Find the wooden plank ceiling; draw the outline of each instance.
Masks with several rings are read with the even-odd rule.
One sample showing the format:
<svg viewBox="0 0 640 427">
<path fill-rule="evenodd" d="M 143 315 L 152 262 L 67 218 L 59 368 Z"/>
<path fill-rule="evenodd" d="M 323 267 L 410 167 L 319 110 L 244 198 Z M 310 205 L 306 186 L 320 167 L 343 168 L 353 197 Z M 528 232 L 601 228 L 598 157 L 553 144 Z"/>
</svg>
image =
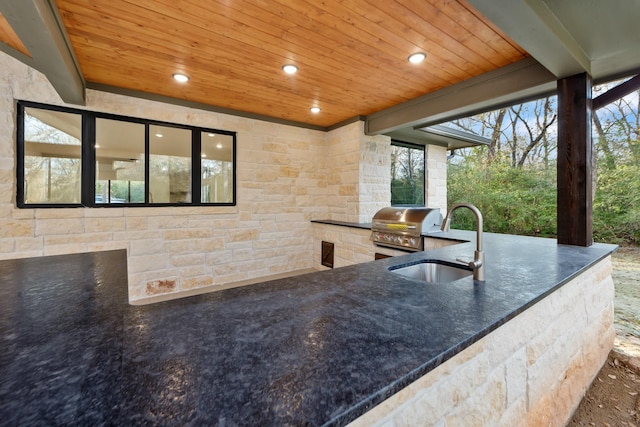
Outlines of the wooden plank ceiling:
<svg viewBox="0 0 640 427">
<path fill-rule="evenodd" d="M 327 127 L 358 115 L 367 115 L 523 59 L 528 55 L 463 0 L 386 0 L 373 3 L 368 0 L 180 0 L 55 0 L 85 80 L 92 83 L 171 97 L 321 127 Z M 410 64 L 406 57 L 415 52 L 427 52 L 427 59 L 419 65 Z M 188 74 L 190 82 L 178 84 L 170 77 L 177 72 Z M 285 64 L 295 64 L 300 70 L 291 77 L 280 69 Z M 312 105 L 322 108 L 319 114 L 309 112 Z"/>
</svg>

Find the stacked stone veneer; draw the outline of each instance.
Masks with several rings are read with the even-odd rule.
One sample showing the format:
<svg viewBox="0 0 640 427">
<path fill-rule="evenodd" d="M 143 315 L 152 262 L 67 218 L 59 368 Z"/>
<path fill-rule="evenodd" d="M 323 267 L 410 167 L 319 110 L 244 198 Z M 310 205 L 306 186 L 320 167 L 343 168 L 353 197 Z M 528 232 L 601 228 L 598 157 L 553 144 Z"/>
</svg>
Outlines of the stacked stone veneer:
<svg viewBox="0 0 640 427">
<path fill-rule="evenodd" d="M 237 132 L 237 207 L 71 208 L 57 209 L 16 209 L 16 157 L 16 100 L 20 99 L 64 106 L 44 75 L 0 52 L 0 218 L 0 258 L 4 259 L 117 249 L 127 249 L 129 292 L 131 300 L 158 294 L 168 293 L 239 281 L 312 267 L 312 237 L 310 219 L 327 217 L 327 176 L 319 160 L 324 156 L 326 136 L 324 132 L 277 124 L 96 91 L 88 90 L 86 108 L 91 110 Z"/>
<path fill-rule="evenodd" d="M 313 223 L 314 251 L 314 263 L 313 267 L 317 270 L 327 269 L 328 267 L 322 266 L 321 261 L 322 240 L 334 244 L 334 268 L 372 261 L 375 259 L 375 253 L 378 253 L 391 256 L 406 255 L 407 252 L 385 247 L 378 247 L 373 245 L 370 238 L 371 234 L 371 230 L 329 224 L 317 223 Z M 424 249 L 428 250 L 459 243 L 443 239 L 424 238 Z"/>
<path fill-rule="evenodd" d="M 185 207 L 16 209 L 16 99 L 65 106 L 45 76 L 0 51 L 0 259 L 18 258 L 126 248 L 130 299 L 245 281 L 271 275 L 312 268 L 314 261 L 312 219 L 329 219 L 359 222 L 369 222 L 373 213 L 390 202 L 390 139 L 384 136 L 364 136 L 362 120 L 328 132 L 317 131 L 91 90 L 87 91 L 86 107 L 70 106 L 96 111 L 237 132 L 237 207 Z"/>
<path fill-rule="evenodd" d="M 614 340 L 613 315 L 614 290 L 611 275 L 611 260 L 607 258 L 474 344 L 353 422 L 351 427 L 378 426 L 390 427 L 415 425 L 444 427 L 461 426 L 467 427 L 478 426 L 565 426 L 601 367 L 605 362 Z"/>
</svg>

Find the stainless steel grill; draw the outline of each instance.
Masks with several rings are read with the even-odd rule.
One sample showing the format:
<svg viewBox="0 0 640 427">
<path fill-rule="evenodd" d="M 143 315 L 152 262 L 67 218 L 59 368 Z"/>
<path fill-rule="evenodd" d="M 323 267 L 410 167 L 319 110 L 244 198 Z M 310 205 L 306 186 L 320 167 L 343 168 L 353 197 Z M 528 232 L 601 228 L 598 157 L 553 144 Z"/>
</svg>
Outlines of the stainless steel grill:
<svg viewBox="0 0 640 427">
<path fill-rule="evenodd" d="M 381 209 L 373 216 L 372 223 L 372 230 L 371 239 L 375 245 L 411 251 L 421 251 L 424 247 L 421 235 L 424 232 L 439 230 L 442 222 L 442 216 L 439 209 L 435 208 L 420 208 L 386 207 Z"/>
</svg>

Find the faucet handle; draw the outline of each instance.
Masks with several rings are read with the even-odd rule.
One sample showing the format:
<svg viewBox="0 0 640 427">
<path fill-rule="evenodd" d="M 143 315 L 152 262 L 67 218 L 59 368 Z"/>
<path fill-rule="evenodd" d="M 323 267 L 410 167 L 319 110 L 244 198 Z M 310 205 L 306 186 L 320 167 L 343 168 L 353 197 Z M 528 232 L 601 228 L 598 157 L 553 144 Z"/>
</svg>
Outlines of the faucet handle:
<svg viewBox="0 0 640 427">
<path fill-rule="evenodd" d="M 471 260 L 459 258 L 456 258 L 456 261 L 466 264 L 470 269 L 476 270 L 482 266 L 482 261 L 480 260 Z"/>
</svg>

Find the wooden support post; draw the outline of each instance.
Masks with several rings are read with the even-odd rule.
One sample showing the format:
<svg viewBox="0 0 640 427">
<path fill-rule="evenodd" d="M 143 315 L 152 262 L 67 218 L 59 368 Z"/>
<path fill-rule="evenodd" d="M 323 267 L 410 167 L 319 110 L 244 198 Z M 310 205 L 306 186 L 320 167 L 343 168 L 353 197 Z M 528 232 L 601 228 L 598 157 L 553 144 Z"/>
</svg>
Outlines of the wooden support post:
<svg viewBox="0 0 640 427">
<path fill-rule="evenodd" d="M 592 83 L 591 78 L 588 74 L 584 73 L 558 80 L 558 145 L 557 184 L 557 213 L 558 243 L 579 246 L 589 246 L 593 244 L 592 227 L 592 149 L 591 127 L 592 117 Z"/>
</svg>

